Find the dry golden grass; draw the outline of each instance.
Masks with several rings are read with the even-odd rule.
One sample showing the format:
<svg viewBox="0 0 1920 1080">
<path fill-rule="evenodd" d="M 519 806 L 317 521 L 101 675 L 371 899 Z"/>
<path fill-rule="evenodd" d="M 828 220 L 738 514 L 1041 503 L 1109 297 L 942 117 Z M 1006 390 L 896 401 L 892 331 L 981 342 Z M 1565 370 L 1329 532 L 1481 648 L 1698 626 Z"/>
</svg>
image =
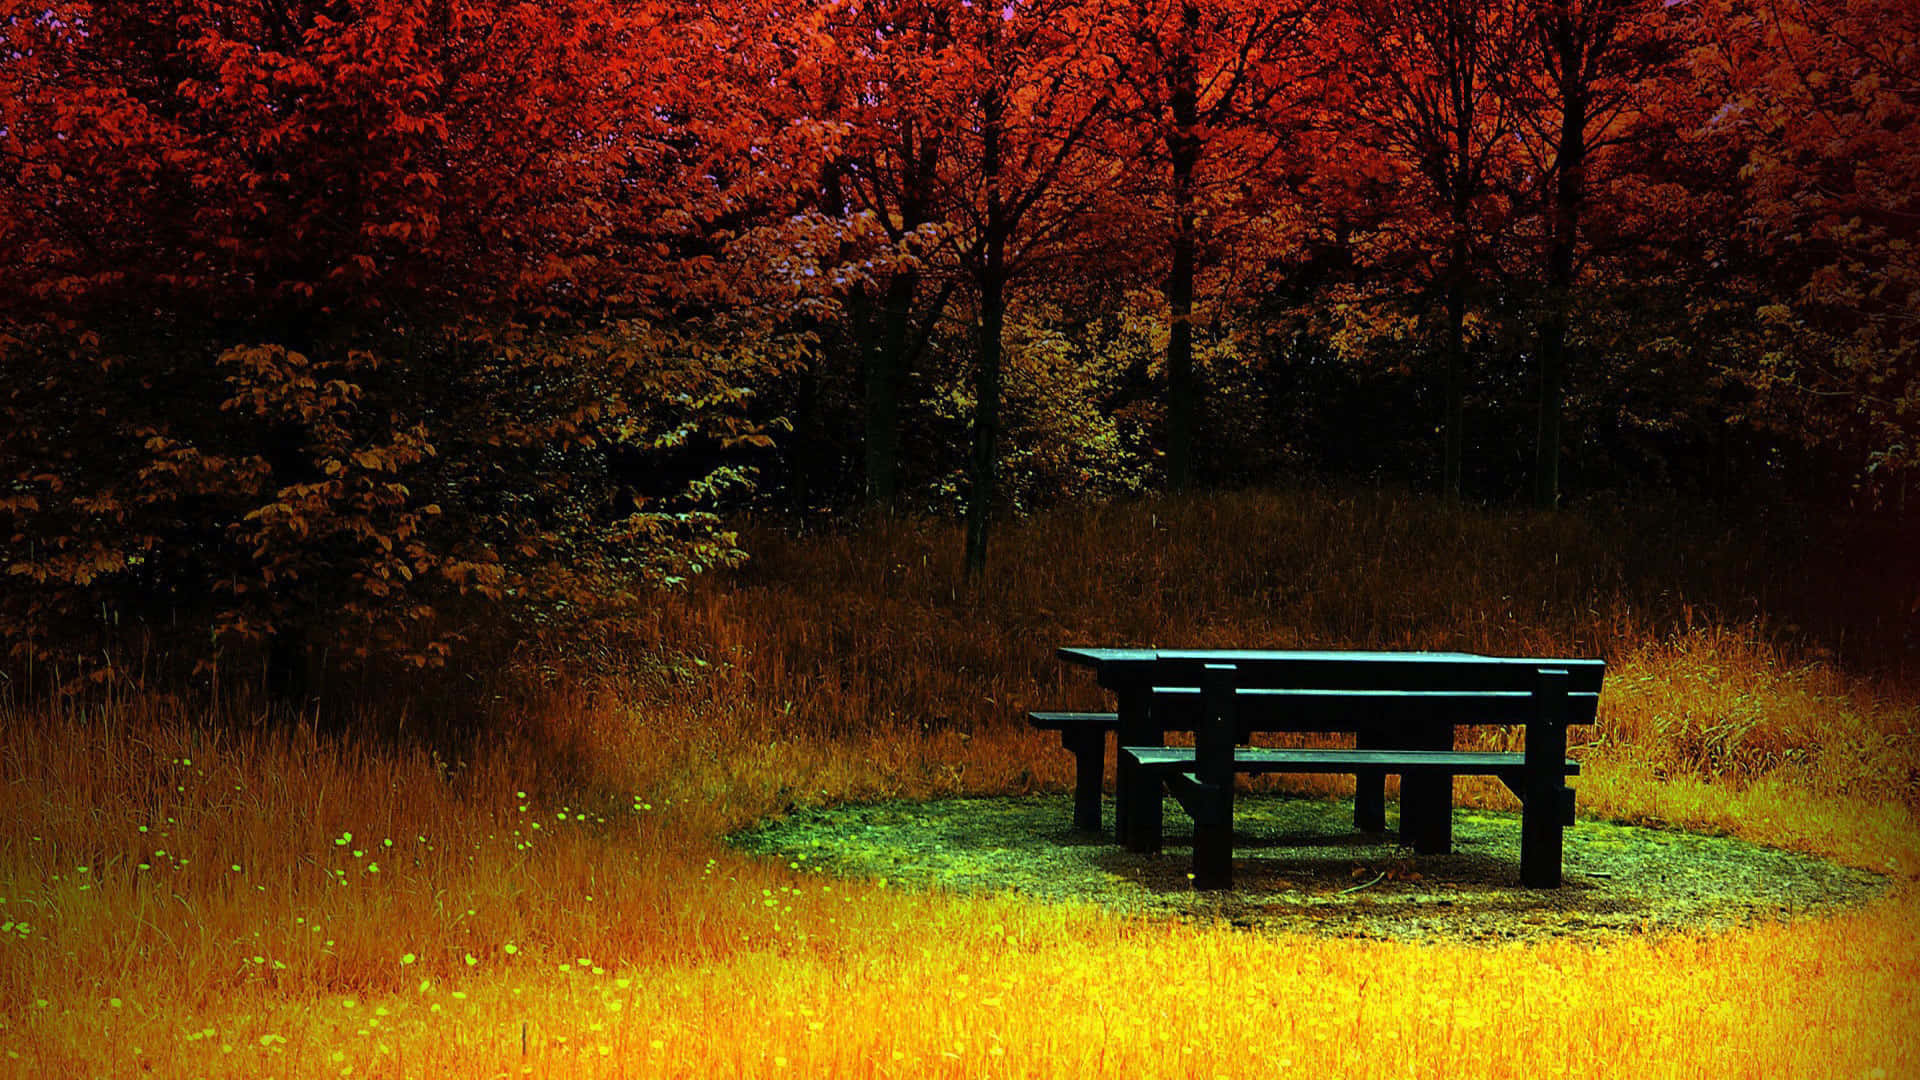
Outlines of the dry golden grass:
<svg viewBox="0 0 1920 1080">
<path fill-rule="evenodd" d="M 761 535 L 753 573 L 666 603 L 629 646 L 649 660 L 593 687 L 570 682 L 500 737 L 458 753 L 317 737 L 310 728 L 210 720 L 157 695 L 86 709 L 10 709 L 0 721 L 0 1076 L 1272 1076 L 1911 1076 L 1920 1055 L 1920 844 L 1915 841 L 1915 694 L 1897 680 L 1864 680 L 1769 640 L 1763 627 L 1651 611 L 1618 573 L 1617 545 L 1576 520 L 1465 514 L 1378 498 L 1248 496 L 1054 514 L 1010 530 L 997 556 L 1033 567 L 970 592 L 954 586 L 951 532 L 917 523 L 794 542 Z M 1601 652 L 1613 666 L 1580 788 L 1585 811 L 1728 830 L 1889 872 L 1890 896 L 1848 917 L 1711 935 L 1491 949 L 1291 938 L 1118 919 L 1089 908 L 911 894 L 735 856 L 717 836 L 793 802 L 1062 787 L 1070 765 L 1053 741 L 1016 722 L 1025 707 L 1099 703 L 1098 692 L 1050 658 L 1063 641 L 1478 648 L 1498 652 Z M 1561 549 L 1564 570 L 1538 570 L 1534 551 Z M 1468 800 L 1499 802 L 1505 793 L 1463 784 Z M 1463 551 L 1474 567 L 1439 580 Z"/>
</svg>

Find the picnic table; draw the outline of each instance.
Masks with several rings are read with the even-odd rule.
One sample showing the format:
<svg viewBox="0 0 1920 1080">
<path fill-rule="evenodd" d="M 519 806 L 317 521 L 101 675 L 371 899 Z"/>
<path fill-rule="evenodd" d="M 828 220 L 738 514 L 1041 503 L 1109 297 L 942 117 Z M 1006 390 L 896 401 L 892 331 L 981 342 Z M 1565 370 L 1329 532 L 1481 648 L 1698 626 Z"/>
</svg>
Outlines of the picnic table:
<svg viewBox="0 0 1920 1080">
<path fill-rule="evenodd" d="M 1082 829 L 1098 829 L 1106 739 L 1115 736 L 1115 835 L 1128 850 L 1153 853 L 1161 848 L 1163 792 L 1173 795 L 1194 822 L 1193 874 L 1197 888 L 1231 886 L 1233 801 L 1236 775 L 1283 772 L 1349 773 L 1356 776 L 1355 823 L 1363 831 L 1385 830 L 1385 776 L 1400 776 L 1400 840 L 1422 855 L 1450 852 L 1453 776 L 1486 774 L 1500 778 L 1523 802 L 1520 880 L 1529 887 L 1556 887 L 1561 881 L 1562 829 L 1573 824 L 1573 791 L 1564 784 L 1579 766 L 1566 756 L 1566 728 L 1593 722 L 1605 665 L 1601 660 L 1485 656 L 1471 653 L 1295 650 L 1095 648 L 1060 648 L 1060 660 L 1091 669 L 1116 700 L 1113 713 L 1035 712 L 1029 718 L 1036 727 L 1057 731 L 1078 760 L 1074 821 Z M 1453 748 L 1456 727 L 1479 724 L 1519 725 L 1524 731 L 1523 751 L 1460 751 Z M 1285 748 L 1248 746 L 1252 732 L 1351 732 L 1353 748 Z M 1166 746 L 1168 731 L 1193 731 L 1193 746 Z"/>
</svg>

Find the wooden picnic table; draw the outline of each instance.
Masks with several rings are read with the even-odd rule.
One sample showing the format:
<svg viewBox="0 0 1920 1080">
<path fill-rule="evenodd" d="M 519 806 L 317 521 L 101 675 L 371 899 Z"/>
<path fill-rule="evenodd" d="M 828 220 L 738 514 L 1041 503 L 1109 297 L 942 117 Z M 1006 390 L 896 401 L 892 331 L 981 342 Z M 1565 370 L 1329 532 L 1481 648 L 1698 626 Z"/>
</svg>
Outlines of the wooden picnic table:
<svg viewBox="0 0 1920 1080">
<path fill-rule="evenodd" d="M 1062 661 L 1089 668 L 1116 699 L 1115 713 L 1034 713 L 1034 725 L 1056 730 L 1080 759 L 1075 825 L 1097 828 L 1106 731 L 1116 733 L 1115 834 L 1130 851 L 1160 850 L 1163 790 L 1174 795 L 1195 821 L 1195 878 L 1203 888 L 1230 884 L 1233 781 L 1235 774 L 1277 772 L 1353 773 L 1356 777 L 1355 823 L 1363 831 L 1385 830 L 1385 775 L 1400 775 L 1401 840 L 1422 854 L 1451 851 L 1452 777 L 1468 773 L 1501 778 L 1523 802 L 1521 878 L 1529 886 L 1552 887 L 1561 881 L 1561 829 L 1573 823 L 1573 792 L 1563 781 L 1579 769 L 1565 754 L 1567 725 L 1592 723 L 1605 666 L 1602 660 L 1489 656 L 1456 652 L 1104 648 L 1060 648 Z M 1523 726 L 1524 752 L 1454 751 L 1456 726 L 1491 723 Z M 1245 746 L 1252 732 L 1353 732 L 1353 749 L 1287 749 Z M 1194 730 L 1195 747 L 1166 747 L 1166 731 Z"/>
</svg>

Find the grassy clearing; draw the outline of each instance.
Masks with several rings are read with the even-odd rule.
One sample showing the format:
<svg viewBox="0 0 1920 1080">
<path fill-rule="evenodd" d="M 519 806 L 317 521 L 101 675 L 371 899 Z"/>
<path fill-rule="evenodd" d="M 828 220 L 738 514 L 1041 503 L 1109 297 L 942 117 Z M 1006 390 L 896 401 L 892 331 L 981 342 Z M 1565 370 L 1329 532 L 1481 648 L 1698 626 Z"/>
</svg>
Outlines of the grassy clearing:
<svg viewBox="0 0 1920 1080">
<path fill-rule="evenodd" d="M 1356 833 L 1351 800 L 1245 793 L 1235 803 L 1235 878 L 1232 890 L 1196 892 L 1188 875 L 1191 829 L 1176 803 L 1167 806 L 1166 852 L 1139 855 L 1070 828 L 1070 795 L 959 798 L 853 804 L 802 810 L 730 835 L 729 844 L 838 876 L 973 894 L 1015 892 L 1030 898 L 1091 902 L 1118 914 L 1148 914 L 1273 932 L 1347 938 L 1499 945 L 1573 937 L 1610 945 L 1623 935 L 1733 929 L 1768 920 L 1834 916 L 1881 897 L 1884 876 L 1729 836 L 1585 820 L 1565 838 L 1563 886 L 1550 891 L 1528 890 L 1519 884 L 1520 820 L 1517 813 L 1460 809 L 1453 814 L 1452 851 L 1443 855 L 1412 855 L 1390 834 Z"/>
<path fill-rule="evenodd" d="M 795 541 L 762 534 L 752 572 L 667 602 L 616 654 L 648 658 L 596 683 L 570 679 L 488 744 L 451 753 L 321 738 L 308 728 L 211 718 L 156 695 L 83 710 L 11 710 L 0 722 L 0 1074 L 27 1076 L 750 1076 L 1371 1075 L 1900 1076 L 1920 1055 L 1920 845 L 1915 842 L 1916 692 L 1898 676 L 1861 679 L 1750 613 L 1731 620 L 1725 570 L 1627 573 L 1656 562 L 1663 536 L 1610 535 L 1590 519 L 1466 514 L 1375 496 L 1247 496 L 1059 513 L 1010 529 L 995 558 L 1031 568 L 969 593 L 956 587 L 949 530 L 915 523 Z M 1889 897 L 1850 915 L 1723 933 L 1486 948 L 1267 936 L 1054 905 L 903 891 L 738 855 L 718 835 L 797 804 L 1064 789 L 1071 763 L 1052 740 L 1015 723 L 1026 707 L 1098 704 L 1099 692 L 1050 658 L 1062 641 L 1460 648 L 1605 654 L 1613 666 L 1578 788 L 1585 813 L 1729 832 L 1893 875 Z M 1463 783 L 1463 801 L 1500 808 L 1505 792 Z"/>
</svg>

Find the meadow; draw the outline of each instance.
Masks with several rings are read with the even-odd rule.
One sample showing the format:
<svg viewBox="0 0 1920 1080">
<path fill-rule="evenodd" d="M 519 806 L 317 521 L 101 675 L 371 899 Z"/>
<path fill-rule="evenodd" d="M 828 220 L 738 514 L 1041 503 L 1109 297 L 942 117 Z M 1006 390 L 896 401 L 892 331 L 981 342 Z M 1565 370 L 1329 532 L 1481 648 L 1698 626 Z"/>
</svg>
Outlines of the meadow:
<svg viewBox="0 0 1920 1080">
<path fill-rule="evenodd" d="M 824 530 L 769 524 L 748 530 L 749 566 L 670 595 L 588 656 L 529 653 L 498 676 L 491 735 L 469 742 L 419 737 L 434 707 L 403 685 L 353 688 L 400 735 L 348 737 L 235 701 L 212 707 L 152 690 L 81 703 L 0 705 L 0 1075 L 26 1077 L 562 1077 L 1547 1076 L 1895 1078 L 1920 1074 L 1920 686 L 1911 667 L 1911 597 L 1870 579 L 1890 566 L 1694 508 L 1586 509 L 1549 515 L 1468 509 L 1378 492 L 1244 493 L 1058 510 L 1006 525 L 984 582 L 963 583 L 954 525 L 899 519 Z M 1598 725 L 1575 739 L 1582 816 L 1729 833 L 1888 874 L 1884 896 L 1846 915 L 1717 932 L 1491 947 L 1298 937 L 1112 915 L 1092 906 L 910 891 L 735 853 L 724 834 L 792 807 L 855 800 L 1064 790 L 1071 758 L 1019 719 L 1031 707 L 1098 707 L 1100 691 L 1051 655 L 1065 643 L 1428 648 L 1605 656 L 1610 667 Z M 1503 791 L 1462 784 L 1462 801 L 1510 807 Z"/>
</svg>

